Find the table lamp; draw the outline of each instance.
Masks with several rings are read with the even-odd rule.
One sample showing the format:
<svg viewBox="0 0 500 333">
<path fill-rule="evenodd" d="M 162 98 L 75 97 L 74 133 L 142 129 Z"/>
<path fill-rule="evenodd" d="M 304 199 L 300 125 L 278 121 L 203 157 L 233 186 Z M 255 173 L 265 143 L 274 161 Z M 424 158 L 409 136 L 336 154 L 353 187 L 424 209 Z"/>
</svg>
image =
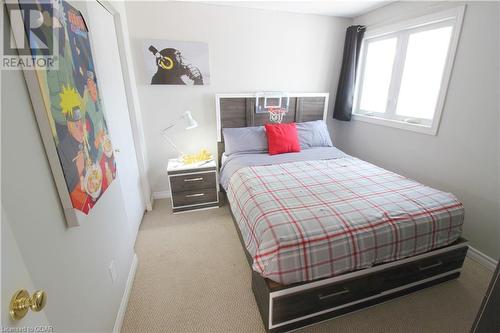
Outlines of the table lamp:
<svg viewBox="0 0 500 333">
<path fill-rule="evenodd" d="M 185 130 L 189 130 L 197 127 L 199 125 L 196 121 L 192 116 L 190 111 L 185 111 L 183 115 L 178 119 L 170 125 L 162 130 L 161 134 L 174 148 L 178 154 L 178 159 L 181 160 L 183 154 L 178 148 L 172 140 L 167 134 L 168 130 L 180 123 L 184 123 L 184 128 Z"/>
</svg>

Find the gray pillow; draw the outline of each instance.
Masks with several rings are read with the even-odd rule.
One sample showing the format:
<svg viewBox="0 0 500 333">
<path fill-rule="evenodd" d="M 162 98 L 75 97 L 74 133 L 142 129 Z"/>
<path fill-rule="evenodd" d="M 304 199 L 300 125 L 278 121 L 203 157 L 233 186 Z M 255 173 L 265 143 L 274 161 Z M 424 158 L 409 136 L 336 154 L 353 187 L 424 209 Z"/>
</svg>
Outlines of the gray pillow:
<svg viewBox="0 0 500 333">
<path fill-rule="evenodd" d="M 228 128 L 223 128 L 223 134 L 225 146 L 225 152 L 227 156 L 235 153 L 264 153 L 268 152 L 268 144 L 266 134 L 263 126 L 256 127 Z"/>
<path fill-rule="evenodd" d="M 316 120 L 318 121 L 313 121 L 298 123 L 296 123 L 299 141 L 301 149 L 305 149 L 315 147 L 333 147 L 333 146 L 326 124 L 323 120 Z"/>
</svg>

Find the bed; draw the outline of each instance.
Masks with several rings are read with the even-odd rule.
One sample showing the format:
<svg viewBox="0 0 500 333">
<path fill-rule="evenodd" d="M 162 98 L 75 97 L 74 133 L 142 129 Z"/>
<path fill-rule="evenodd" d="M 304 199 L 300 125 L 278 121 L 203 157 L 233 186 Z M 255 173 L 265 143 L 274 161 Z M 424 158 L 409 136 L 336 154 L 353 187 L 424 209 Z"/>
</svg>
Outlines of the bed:
<svg viewBox="0 0 500 333">
<path fill-rule="evenodd" d="M 451 279 L 458 277 L 468 248 L 466 240 L 460 237 L 464 216 L 463 205 L 451 194 L 434 189 L 346 154 L 334 147 L 317 147 L 305 149 L 300 152 L 270 156 L 265 152 L 225 155 L 222 128 L 256 126 L 270 121 L 267 115 L 254 113 L 258 98 L 251 96 L 226 96 L 217 96 L 218 130 L 221 186 L 226 194 L 236 228 L 252 272 L 252 287 L 266 330 L 271 332 L 288 331 L 337 316 Z M 296 122 L 325 119 L 328 94 L 299 94 L 290 98 L 288 111 L 281 121 Z"/>
</svg>

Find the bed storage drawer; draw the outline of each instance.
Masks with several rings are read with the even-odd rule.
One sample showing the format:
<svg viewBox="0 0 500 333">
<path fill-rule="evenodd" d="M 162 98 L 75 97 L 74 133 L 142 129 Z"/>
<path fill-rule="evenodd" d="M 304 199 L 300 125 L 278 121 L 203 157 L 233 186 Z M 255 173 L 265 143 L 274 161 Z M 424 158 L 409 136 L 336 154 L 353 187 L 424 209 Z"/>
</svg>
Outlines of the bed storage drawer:
<svg viewBox="0 0 500 333">
<path fill-rule="evenodd" d="M 441 276 L 456 274 L 462 266 L 468 248 L 464 246 L 442 253 L 413 260 L 407 257 L 408 263 L 394 262 L 380 265 L 380 267 L 386 266 L 383 270 L 370 272 L 376 267 L 354 272 L 357 276 L 344 280 L 334 282 L 310 289 L 299 290 L 295 292 L 285 293 L 278 291 L 272 299 L 272 311 L 271 325 L 278 325 L 301 318 L 306 318 L 321 312 L 343 307 L 353 302 L 355 304 L 367 299 L 384 296 L 397 290 L 423 281 L 437 279 Z"/>
<path fill-rule="evenodd" d="M 277 324 L 325 310 L 366 297 L 374 295 L 379 293 L 383 282 L 378 276 L 370 276 L 372 277 L 355 279 L 332 285 L 328 285 L 320 287 L 304 292 L 299 292 L 279 297 L 273 298 L 273 316 L 272 318 L 273 324 Z"/>
<path fill-rule="evenodd" d="M 419 260 L 409 264 L 403 265 L 382 272 L 383 280 L 382 290 L 388 290 L 399 287 L 403 285 L 415 282 L 446 272 L 461 268 L 468 248 L 464 247 L 442 254 Z"/>
<path fill-rule="evenodd" d="M 172 187 L 172 192 L 182 192 L 197 189 L 204 189 L 215 188 L 217 183 L 216 174 L 215 172 L 205 172 L 203 173 L 199 173 L 179 175 L 174 175 L 170 176 L 170 183 Z"/>
</svg>

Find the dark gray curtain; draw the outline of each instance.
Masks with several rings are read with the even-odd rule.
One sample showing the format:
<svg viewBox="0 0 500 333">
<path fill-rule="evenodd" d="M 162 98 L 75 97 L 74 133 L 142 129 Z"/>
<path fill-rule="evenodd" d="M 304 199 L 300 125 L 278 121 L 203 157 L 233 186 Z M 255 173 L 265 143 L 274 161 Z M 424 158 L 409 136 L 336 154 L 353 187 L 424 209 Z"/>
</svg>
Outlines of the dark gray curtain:
<svg viewBox="0 0 500 333">
<path fill-rule="evenodd" d="M 344 49 L 342 66 L 337 91 L 334 109 L 333 118 L 344 121 L 350 121 L 352 112 L 356 75 L 360 49 L 365 27 L 360 25 L 347 27 Z"/>
</svg>

